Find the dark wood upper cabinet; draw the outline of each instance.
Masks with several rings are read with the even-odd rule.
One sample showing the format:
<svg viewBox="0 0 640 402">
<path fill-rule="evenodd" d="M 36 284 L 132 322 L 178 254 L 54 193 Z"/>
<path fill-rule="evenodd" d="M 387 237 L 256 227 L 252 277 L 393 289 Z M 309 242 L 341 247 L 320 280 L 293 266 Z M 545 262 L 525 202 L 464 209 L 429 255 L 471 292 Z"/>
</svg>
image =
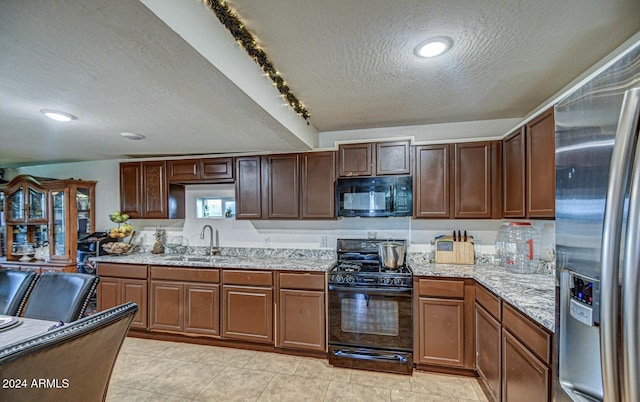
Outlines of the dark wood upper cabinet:
<svg viewBox="0 0 640 402">
<path fill-rule="evenodd" d="M 411 173 L 410 144 L 408 140 L 404 141 L 386 142 L 376 143 L 376 150 L 375 155 L 376 165 L 376 175 L 402 175 Z"/>
<path fill-rule="evenodd" d="M 301 184 L 300 188 L 301 214 L 301 219 L 335 219 L 335 183 L 336 179 L 335 174 L 335 164 L 336 152 L 330 151 L 325 152 L 315 152 L 305 153 L 301 155 Z"/>
<path fill-rule="evenodd" d="M 126 213 L 132 218 L 158 218 L 163 219 L 184 218 L 184 187 L 176 184 L 169 184 L 167 180 L 166 161 L 148 161 L 146 162 L 125 162 L 120 164 L 120 208 L 122 213 Z"/>
<path fill-rule="evenodd" d="M 228 157 L 224 158 L 189 159 L 179 160 L 167 160 L 168 180 L 171 183 L 191 183 L 196 184 L 219 183 L 229 183 L 233 182 L 233 158 Z"/>
<path fill-rule="evenodd" d="M 526 214 L 525 207 L 525 133 L 524 129 L 519 129 L 506 137 L 503 141 L 503 187 L 502 191 L 503 195 L 503 217 L 507 218 L 524 218 Z"/>
<path fill-rule="evenodd" d="M 171 160 L 167 161 L 168 178 L 169 182 L 193 182 L 198 181 L 200 177 L 199 160 L 197 159 L 189 159 L 185 160 Z"/>
<path fill-rule="evenodd" d="M 285 155 L 270 155 L 264 156 L 262 160 L 263 176 L 263 188 L 265 192 L 264 202 L 266 201 L 268 219 L 296 219 L 300 217 L 299 208 L 299 154 L 287 154 Z"/>
<path fill-rule="evenodd" d="M 498 163 L 500 159 L 500 147 L 494 142 L 487 141 L 483 142 L 459 143 L 454 145 L 454 181 L 453 188 L 454 218 L 487 218 L 498 217 L 502 214 L 494 206 L 494 201 L 499 202 L 496 198 L 494 193 L 499 193 L 500 187 L 498 174 L 500 169 Z"/>
<path fill-rule="evenodd" d="M 234 178 L 233 169 L 234 165 L 233 162 L 233 158 L 214 158 L 202 159 L 199 161 L 200 173 L 200 180 L 209 183 L 232 183 Z"/>
<path fill-rule="evenodd" d="M 527 195 L 526 202 L 527 214 L 528 218 L 554 218 L 555 213 L 555 126 L 553 108 L 551 108 L 526 125 L 526 173 Z"/>
<path fill-rule="evenodd" d="M 311 152 L 302 154 L 286 154 L 236 158 L 236 219 L 290 219 L 335 219 L 335 152 Z"/>
<path fill-rule="evenodd" d="M 338 154 L 338 174 L 340 177 L 363 176 L 371 176 L 375 170 L 374 171 L 373 165 L 375 148 L 372 143 L 359 143 L 357 144 L 343 144 L 339 145 Z"/>
<path fill-rule="evenodd" d="M 146 218 L 168 218 L 168 197 L 166 171 L 166 163 L 162 161 L 152 162 L 142 162 L 142 186 L 143 190 L 142 205 L 142 216 Z"/>
<path fill-rule="evenodd" d="M 414 218 L 491 218 L 496 219 L 501 217 L 500 177 L 501 169 L 501 143 L 495 141 L 415 146 L 414 211 Z"/>
<path fill-rule="evenodd" d="M 342 177 L 384 175 L 402 175 L 411 173 L 410 144 L 409 140 L 404 140 L 400 141 L 395 141 L 368 143 L 340 144 L 338 150 L 338 175 Z"/>
<path fill-rule="evenodd" d="M 262 219 L 262 193 L 261 160 L 261 156 L 250 156 L 246 157 L 239 157 L 235 159 L 236 171 L 236 180 L 235 184 L 236 190 L 236 219 Z"/>
<path fill-rule="evenodd" d="M 451 214 L 450 211 L 450 146 L 447 144 L 433 145 L 417 146 L 415 150 L 416 154 L 416 166 L 414 180 L 414 217 L 419 218 L 449 218 Z"/>
<path fill-rule="evenodd" d="M 135 162 L 120 163 L 120 208 L 122 213 L 126 213 L 132 218 L 137 218 L 141 217 L 142 203 L 142 182 L 141 163 Z"/>
</svg>

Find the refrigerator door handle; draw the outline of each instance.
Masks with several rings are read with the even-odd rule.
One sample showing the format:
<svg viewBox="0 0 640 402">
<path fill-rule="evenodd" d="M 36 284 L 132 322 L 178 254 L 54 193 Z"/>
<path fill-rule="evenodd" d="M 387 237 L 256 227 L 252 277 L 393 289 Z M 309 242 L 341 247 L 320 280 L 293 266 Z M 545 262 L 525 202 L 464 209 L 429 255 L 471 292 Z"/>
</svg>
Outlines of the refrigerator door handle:
<svg viewBox="0 0 640 402">
<path fill-rule="evenodd" d="M 637 144 L 635 152 L 629 196 L 629 209 L 623 258 L 621 309 L 622 329 L 622 360 L 623 374 L 621 380 L 622 400 L 629 402 L 638 402 L 640 398 L 640 385 L 638 380 L 640 373 L 640 363 L 639 358 L 640 348 L 638 336 L 638 329 L 640 325 L 640 319 L 638 305 L 638 297 L 640 289 L 640 274 L 637 269 L 640 265 L 640 148 L 640 144 Z M 640 113 L 637 107 L 640 102 L 640 88 L 635 88 L 628 91 L 630 97 L 635 98 L 628 102 L 636 105 L 635 116 L 631 122 L 630 128 L 637 136 Z M 625 95 L 625 103 L 627 100 L 627 95 Z"/>
<path fill-rule="evenodd" d="M 637 140 L 634 126 L 637 121 L 638 107 L 640 103 L 640 89 L 634 88 L 625 92 L 619 119 L 611 161 L 604 216 L 601 253 L 600 281 L 601 287 L 600 316 L 601 325 L 600 334 L 603 389 L 605 401 L 620 401 L 621 391 L 618 367 L 619 357 L 617 341 L 618 337 L 618 314 L 620 310 L 619 293 L 619 259 L 625 194 L 629 180 L 633 153 Z"/>
</svg>

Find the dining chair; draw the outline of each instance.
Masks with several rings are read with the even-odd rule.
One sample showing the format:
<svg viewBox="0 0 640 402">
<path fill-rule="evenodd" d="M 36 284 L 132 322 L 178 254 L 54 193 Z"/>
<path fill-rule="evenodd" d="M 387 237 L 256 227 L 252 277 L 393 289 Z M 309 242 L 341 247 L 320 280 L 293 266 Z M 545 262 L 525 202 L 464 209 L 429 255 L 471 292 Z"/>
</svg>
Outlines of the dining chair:
<svg viewBox="0 0 640 402">
<path fill-rule="evenodd" d="M 32 271 L 22 271 L 3 269 L 0 272 L 0 314 L 7 315 L 16 316 L 20 314 L 30 293 L 32 290 L 37 279 L 37 274 Z"/>
<path fill-rule="evenodd" d="M 114 366 L 125 337 L 138 308 L 137 304 L 128 302 L 37 335 L 0 348 L 0 378 L 6 379 L 8 386 L 0 388 L 0 400 L 4 402 L 9 401 L 79 401 L 88 402 L 105 400 Z"/>
<path fill-rule="evenodd" d="M 64 272 L 43 272 L 32 291 L 24 311 L 23 317 L 54 321 L 71 322 L 82 318 L 91 297 L 95 291 L 99 281 L 99 277 L 94 275 Z"/>
</svg>

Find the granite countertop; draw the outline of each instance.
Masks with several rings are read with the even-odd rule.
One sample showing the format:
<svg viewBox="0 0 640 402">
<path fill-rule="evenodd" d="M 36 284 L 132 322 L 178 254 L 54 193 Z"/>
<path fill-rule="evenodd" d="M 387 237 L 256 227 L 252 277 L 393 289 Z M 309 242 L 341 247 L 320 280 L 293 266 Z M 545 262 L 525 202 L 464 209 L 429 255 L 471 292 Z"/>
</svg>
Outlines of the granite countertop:
<svg viewBox="0 0 640 402">
<path fill-rule="evenodd" d="M 555 333 L 555 279 L 553 275 L 548 273 L 520 274 L 507 271 L 504 267 L 486 264 L 467 265 L 437 264 L 415 260 L 409 260 L 415 276 L 430 276 L 468 278 L 472 278 L 549 330 Z"/>
<path fill-rule="evenodd" d="M 472 278 L 546 328 L 554 333 L 555 327 L 555 278 L 551 273 L 517 274 L 484 262 L 471 265 L 434 264 L 422 254 L 408 254 L 408 261 L 416 276 L 427 276 L 461 278 Z M 329 250 L 263 249 L 242 249 L 224 248 L 221 256 L 213 256 L 211 261 L 190 261 L 180 260 L 181 256 L 176 254 L 154 254 L 147 252 L 132 253 L 117 256 L 109 255 L 92 258 L 96 262 L 194 267 L 199 268 L 227 268 L 261 270 L 287 270 L 321 272 L 327 272 L 336 262 L 335 251 Z M 186 257 L 205 257 L 200 253 L 190 253 Z"/>
<path fill-rule="evenodd" d="M 132 253 L 117 256 L 109 255 L 92 258 L 95 262 L 107 262 L 127 264 L 137 264 L 194 267 L 197 268 L 227 268 L 261 270 L 279 270 L 327 272 L 335 263 L 335 259 L 317 258 L 310 258 L 274 256 L 234 256 L 228 255 L 214 256 L 208 261 L 180 260 L 181 255 L 170 254 Z M 206 256 L 200 255 L 186 256 L 194 258 L 201 258 Z"/>
</svg>

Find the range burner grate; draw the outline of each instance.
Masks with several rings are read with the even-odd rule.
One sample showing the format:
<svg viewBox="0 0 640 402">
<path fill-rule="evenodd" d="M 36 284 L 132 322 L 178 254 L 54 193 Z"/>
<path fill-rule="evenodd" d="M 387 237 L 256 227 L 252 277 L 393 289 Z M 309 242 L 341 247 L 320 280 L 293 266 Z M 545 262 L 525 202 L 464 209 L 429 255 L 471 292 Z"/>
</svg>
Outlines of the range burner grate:
<svg viewBox="0 0 640 402">
<path fill-rule="evenodd" d="M 336 268 L 341 271 L 348 272 L 360 272 L 362 268 L 361 265 L 352 263 L 340 263 Z"/>
</svg>

